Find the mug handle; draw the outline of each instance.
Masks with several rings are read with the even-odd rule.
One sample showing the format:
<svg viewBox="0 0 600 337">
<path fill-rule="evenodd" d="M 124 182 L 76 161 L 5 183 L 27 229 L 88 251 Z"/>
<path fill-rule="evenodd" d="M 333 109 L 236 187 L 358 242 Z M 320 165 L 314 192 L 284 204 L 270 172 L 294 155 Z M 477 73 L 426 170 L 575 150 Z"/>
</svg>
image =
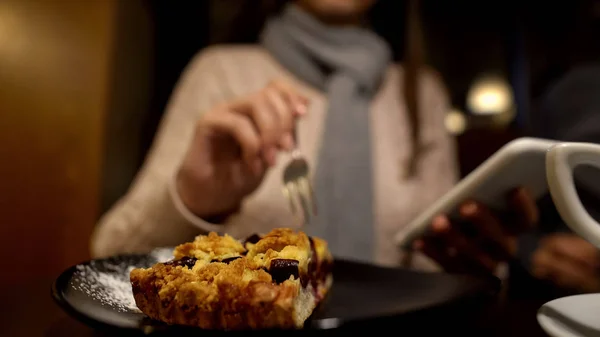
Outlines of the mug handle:
<svg viewBox="0 0 600 337">
<path fill-rule="evenodd" d="M 560 143 L 549 148 L 546 157 L 546 163 L 547 179 L 551 196 L 554 203 L 560 215 L 565 222 L 574 232 L 594 245 L 600 248 L 600 224 L 593 219 L 585 209 L 579 197 L 575 186 L 573 174 L 576 167 L 585 164 L 600 168 L 600 145 L 588 143 Z"/>
</svg>

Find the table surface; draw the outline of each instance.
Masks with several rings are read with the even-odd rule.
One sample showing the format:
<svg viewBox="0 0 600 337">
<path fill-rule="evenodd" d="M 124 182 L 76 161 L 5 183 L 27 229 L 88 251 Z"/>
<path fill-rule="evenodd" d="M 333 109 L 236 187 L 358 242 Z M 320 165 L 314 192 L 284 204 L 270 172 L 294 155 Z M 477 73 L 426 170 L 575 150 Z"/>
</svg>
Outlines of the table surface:
<svg viewBox="0 0 600 337">
<path fill-rule="evenodd" d="M 0 327 L 0 336 L 38 336 L 51 337 L 74 336 L 105 336 L 100 332 L 95 330 L 78 321 L 67 314 L 56 304 L 51 296 L 51 287 L 52 281 L 40 280 L 34 282 L 6 287 L 0 298 L 2 306 L 5 310 L 1 316 Z M 536 319 L 536 311 L 541 305 L 540 301 L 521 299 L 502 299 L 489 311 L 493 321 L 490 329 L 494 336 L 547 336 L 538 325 Z"/>
</svg>

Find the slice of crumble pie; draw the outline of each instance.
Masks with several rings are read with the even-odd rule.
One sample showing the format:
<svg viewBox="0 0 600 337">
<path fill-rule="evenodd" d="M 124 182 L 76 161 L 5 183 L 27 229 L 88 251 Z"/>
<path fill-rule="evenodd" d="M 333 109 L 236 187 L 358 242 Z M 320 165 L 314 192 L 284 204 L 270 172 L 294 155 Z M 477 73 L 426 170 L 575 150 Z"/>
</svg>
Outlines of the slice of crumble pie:
<svg viewBox="0 0 600 337">
<path fill-rule="evenodd" d="M 158 263 L 150 268 L 133 270 L 130 275 L 135 301 L 140 310 L 151 318 L 165 323 L 200 327 L 206 329 L 231 330 L 281 328 L 301 328 L 332 285 L 331 271 L 333 260 L 325 241 L 315 237 L 308 237 L 304 232 L 287 229 L 275 229 L 263 236 L 253 235 L 242 243 L 228 235 L 220 236 L 214 232 L 196 237 L 194 241 L 177 246 L 174 251 L 174 259 L 165 263 Z"/>
</svg>

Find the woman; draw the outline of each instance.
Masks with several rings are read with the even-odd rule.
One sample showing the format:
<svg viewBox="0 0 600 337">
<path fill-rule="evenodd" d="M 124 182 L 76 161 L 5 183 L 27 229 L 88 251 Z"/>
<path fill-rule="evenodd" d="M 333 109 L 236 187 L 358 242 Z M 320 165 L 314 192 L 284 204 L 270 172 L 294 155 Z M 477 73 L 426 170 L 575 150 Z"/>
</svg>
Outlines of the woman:
<svg viewBox="0 0 600 337">
<path fill-rule="evenodd" d="M 390 265 L 399 264 L 400 256 L 393 239 L 401 227 L 453 185 L 457 175 L 453 141 L 444 128 L 443 117 L 449 108 L 447 96 L 439 79 L 428 71 L 392 64 L 390 48 L 380 37 L 363 26 L 364 19 L 375 0 L 299 0 L 290 3 L 265 26 L 259 46 L 216 46 L 201 52 L 188 66 L 174 92 L 150 153 L 129 191 L 100 221 L 92 241 L 93 256 L 102 256 L 123 252 L 146 251 L 154 247 L 179 244 L 205 231 L 225 232 L 239 238 L 276 227 L 300 227 L 302 222 L 294 218 L 281 192 L 282 171 L 288 161 L 288 152 L 296 144 L 307 157 L 315 175 L 315 187 L 321 213 L 304 231 L 327 238 L 333 252 L 338 256 Z M 298 144 L 293 143 L 292 128 L 298 131 Z"/>
</svg>

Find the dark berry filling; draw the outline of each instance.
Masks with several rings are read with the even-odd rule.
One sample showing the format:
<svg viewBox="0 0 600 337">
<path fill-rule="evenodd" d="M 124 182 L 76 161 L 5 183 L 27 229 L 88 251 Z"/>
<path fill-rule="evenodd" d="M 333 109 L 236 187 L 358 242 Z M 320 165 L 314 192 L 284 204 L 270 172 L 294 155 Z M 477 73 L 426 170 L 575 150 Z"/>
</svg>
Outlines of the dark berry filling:
<svg viewBox="0 0 600 337">
<path fill-rule="evenodd" d="M 312 286 L 314 291 L 316 291 L 319 282 L 324 282 L 327 276 L 332 270 L 333 266 L 332 262 L 327 260 L 319 261 L 318 258 L 313 238 L 309 237 L 311 249 L 311 257 L 308 266 L 308 275 L 304 281 L 303 279 L 303 286 L 307 285 L 309 281 Z"/>
<path fill-rule="evenodd" d="M 164 263 L 164 265 L 170 265 L 175 267 L 178 266 L 186 266 L 191 269 L 195 264 L 197 260 L 196 258 L 192 257 L 187 257 L 187 256 L 178 260 L 174 260 L 170 261 Z"/>
<path fill-rule="evenodd" d="M 289 279 L 291 275 L 295 278 L 299 278 L 299 261 L 291 259 L 272 259 L 270 267 L 269 272 L 276 283 L 280 283 Z"/>
<path fill-rule="evenodd" d="M 308 272 L 311 285 L 312 285 L 314 290 L 316 290 L 317 286 L 318 277 L 319 271 L 319 263 L 313 238 L 309 237 L 310 244 L 311 250 L 311 256 L 308 268 Z"/>
<path fill-rule="evenodd" d="M 244 241 L 244 246 L 247 243 L 256 244 L 259 240 L 260 242 L 261 237 L 257 234 L 254 234 L 250 236 Z"/>
</svg>

